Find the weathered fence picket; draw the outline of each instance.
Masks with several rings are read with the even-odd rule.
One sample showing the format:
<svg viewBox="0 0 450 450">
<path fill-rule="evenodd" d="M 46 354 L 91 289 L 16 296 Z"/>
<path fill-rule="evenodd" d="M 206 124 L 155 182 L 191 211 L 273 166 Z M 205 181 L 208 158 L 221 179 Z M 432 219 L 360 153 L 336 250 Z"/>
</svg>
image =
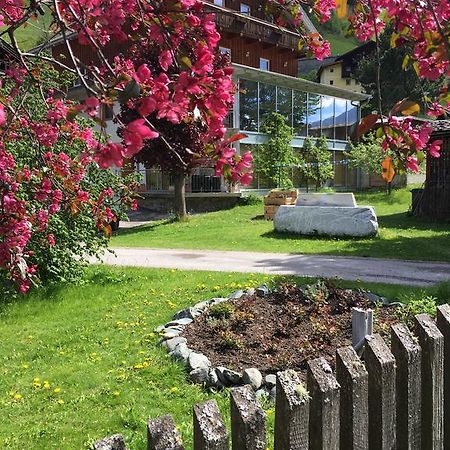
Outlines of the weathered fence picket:
<svg viewBox="0 0 450 450">
<path fill-rule="evenodd" d="M 421 407 L 422 398 L 421 391 L 421 348 L 416 342 L 409 329 L 403 324 L 396 324 L 391 329 L 391 349 L 396 361 L 396 407 L 397 419 L 396 423 L 397 429 L 397 450 L 410 450 L 421 449 L 421 422 L 422 418 Z"/>
<path fill-rule="evenodd" d="M 415 332 L 418 337 L 420 345 L 422 349 L 422 446 L 423 450 L 443 450 L 444 441 L 443 436 L 444 396 L 443 387 L 444 380 L 443 376 L 444 366 L 444 339 L 442 334 L 437 327 L 434 321 L 426 314 L 420 314 L 415 317 Z"/>
<path fill-rule="evenodd" d="M 450 305 L 446 304 L 438 307 L 437 312 L 437 325 L 444 338 L 444 450 L 450 450 Z"/>
<path fill-rule="evenodd" d="M 229 441 L 228 432 L 225 426 L 216 401 L 212 400 L 194 406 L 193 410 L 194 420 L 194 450 L 229 450 Z"/>
<path fill-rule="evenodd" d="M 359 450 L 368 449 L 368 430 L 369 426 L 368 421 L 368 374 L 364 365 L 352 347 L 346 347 L 337 350 L 336 361 L 336 377 L 341 389 L 340 394 L 340 449 Z"/>
<path fill-rule="evenodd" d="M 231 407 L 232 437 L 232 450 L 266 450 L 266 418 L 264 412 L 258 403 L 254 392 L 250 385 L 231 389 L 230 403 Z"/>
<path fill-rule="evenodd" d="M 277 377 L 276 398 L 275 425 L 275 429 L 274 450 L 308 450 L 309 446 L 309 394 L 305 387 L 301 382 L 296 371 L 289 370 L 284 372 L 280 372 Z"/>
<path fill-rule="evenodd" d="M 336 375 L 324 358 L 308 361 L 307 388 L 303 385 L 297 373 L 291 370 L 277 373 L 275 416 L 274 450 L 450 450 L 450 305 L 443 305 L 438 308 L 436 323 L 426 313 L 415 317 L 414 334 L 403 324 L 394 325 L 391 330 L 391 350 L 379 335 L 367 337 L 362 360 L 351 346 L 336 351 Z M 257 401 L 253 389 L 248 385 L 231 389 L 230 397 L 232 450 L 266 450 L 267 445 L 265 413 Z M 193 412 L 194 420 L 193 450 L 228 450 L 230 445 L 228 432 L 215 401 L 211 400 L 194 406 Z M 172 417 L 166 416 L 148 422 L 148 450 L 184 450 L 183 444 Z M 94 450 L 126 450 L 125 442 L 119 434 L 94 443 Z"/>
<path fill-rule="evenodd" d="M 308 362 L 307 385 L 311 397 L 310 406 L 310 423 L 309 427 L 310 439 L 310 447 L 319 450 L 339 450 L 339 406 L 340 398 L 339 385 L 332 372 L 331 368 L 324 358 L 320 358 Z"/>
<path fill-rule="evenodd" d="M 371 450 L 391 450 L 395 448 L 396 440 L 396 411 L 395 386 L 396 378 L 395 359 L 388 347 L 380 335 L 374 335 L 367 338 L 366 351 L 365 349 L 366 366 L 369 376 L 369 441 Z"/>
</svg>

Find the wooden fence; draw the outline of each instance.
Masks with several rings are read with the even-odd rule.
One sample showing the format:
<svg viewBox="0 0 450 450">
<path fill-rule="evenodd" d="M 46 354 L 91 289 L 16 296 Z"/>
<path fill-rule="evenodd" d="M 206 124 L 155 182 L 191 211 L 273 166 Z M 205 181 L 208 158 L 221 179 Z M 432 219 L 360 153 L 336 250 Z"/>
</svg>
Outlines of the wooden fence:
<svg viewBox="0 0 450 450">
<path fill-rule="evenodd" d="M 274 450 L 366 450 L 450 450 L 450 305 L 439 306 L 436 323 L 425 313 L 415 317 L 413 333 L 403 324 L 396 324 L 391 329 L 391 349 L 379 335 L 368 336 L 364 351 L 364 364 L 351 346 L 337 350 L 335 374 L 323 358 L 308 362 L 306 388 L 300 381 L 297 373 L 291 370 L 279 373 L 277 377 L 274 442 Z M 232 450 L 267 450 L 266 416 L 249 385 L 230 389 Z M 194 450 L 228 450 L 230 437 L 215 401 L 211 400 L 194 406 L 193 410 L 194 430 Z M 171 416 L 166 416 L 148 422 L 148 450 L 184 450 L 182 441 Z M 122 438 L 117 435 L 95 443 L 95 450 L 121 450 L 126 448 Z"/>
</svg>

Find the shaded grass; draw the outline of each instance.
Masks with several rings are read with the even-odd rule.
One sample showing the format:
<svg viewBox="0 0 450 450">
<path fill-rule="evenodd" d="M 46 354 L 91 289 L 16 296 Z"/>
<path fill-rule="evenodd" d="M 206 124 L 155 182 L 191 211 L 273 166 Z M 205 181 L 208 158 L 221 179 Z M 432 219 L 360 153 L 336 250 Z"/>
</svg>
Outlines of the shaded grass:
<svg viewBox="0 0 450 450">
<path fill-rule="evenodd" d="M 345 239 L 318 237 L 303 237 L 296 235 L 274 232 L 272 222 L 263 220 L 263 205 L 239 206 L 229 210 L 193 216 L 188 222 L 159 221 L 139 228 L 122 230 L 111 241 L 111 247 L 140 247 L 202 249 L 314 254 L 329 254 L 355 256 L 438 261 L 450 261 L 450 223 L 435 223 L 408 215 L 411 195 L 408 189 L 394 191 L 390 197 L 383 192 L 360 193 L 356 195 L 359 205 L 373 205 L 378 216 L 380 227 L 379 237 L 363 239 Z"/>
<path fill-rule="evenodd" d="M 191 272 L 168 270 L 110 268 L 97 266 L 90 269 L 84 284 L 49 288 L 36 291 L 26 298 L 0 303 L 0 332 L 2 339 L 0 350 L 0 407 L 2 414 L 0 425 L 0 448 L 17 449 L 72 449 L 90 448 L 94 440 L 115 433 L 123 433 L 131 450 L 142 450 L 146 448 L 145 420 L 167 414 L 173 415 L 189 448 L 191 444 L 192 428 L 191 408 L 195 403 L 215 397 L 228 422 L 228 393 L 206 393 L 197 386 L 187 384 L 183 367 L 171 362 L 167 354 L 155 344 L 159 338 L 152 333 L 155 327 L 168 321 L 176 311 L 200 300 L 228 294 L 236 289 L 281 279 L 262 275 Z M 422 289 L 377 284 L 341 282 L 346 286 L 368 287 L 377 293 L 393 299 L 409 295 L 438 294 L 438 288 Z M 273 406 L 266 405 L 270 427 L 273 427 Z M 450 293 L 450 287 L 440 286 L 442 298 Z M 288 277 L 302 283 L 305 279 Z"/>
</svg>

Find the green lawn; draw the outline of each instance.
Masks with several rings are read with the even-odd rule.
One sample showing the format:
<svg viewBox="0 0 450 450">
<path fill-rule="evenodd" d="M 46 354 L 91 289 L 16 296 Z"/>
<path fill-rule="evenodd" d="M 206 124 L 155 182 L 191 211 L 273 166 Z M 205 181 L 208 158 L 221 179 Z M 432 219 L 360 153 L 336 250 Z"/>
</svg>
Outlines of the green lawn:
<svg viewBox="0 0 450 450">
<path fill-rule="evenodd" d="M 62 286 L 36 291 L 25 298 L 0 302 L 0 334 L 2 338 L 0 349 L 0 408 L 2 415 L 0 426 L 0 449 L 66 450 L 90 448 L 94 440 L 118 432 L 123 433 L 131 450 L 145 450 L 146 419 L 169 413 L 173 415 L 189 448 L 192 431 L 191 408 L 195 403 L 215 396 L 228 421 L 228 394 L 205 393 L 199 387 L 187 384 L 182 366 L 171 362 L 167 354 L 156 345 L 155 327 L 169 320 L 175 311 L 203 299 L 228 294 L 238 288 L 257 285 L 272 280 L 262 275 L 189 272 L 168 270 L 131 269 L 92 267 L 82 285 Z M 420 296 L 421 289 L 360 283 L 341 283 L 347 286 L 369 287 L 375 292 L 393 299 L 409 294 Z M 448 293 L 448 287 L 428 289 L 428 293 L 444 299 Z M 273 425 L 273 406 L 268 406 L 269 423 Z"/>
<path fill-rule="evenodd" d="M 407 215 L 411 196 L 408 189 L 402 189 L 387 196 L 382 192 L 362 193 L 357 195 L 358 205 L 374 205 L 381 225 L 379 236 L 367 239 L 332 239 L 313 237 L 301 237 L 294 235 L 274 233 L 272 222 L 265 221 L 262 216 L 263 205 L 239 206 L 229 210 L 193 216 L 187 223 L 161 221 L 135 229 L 119 231 L 119 235 L 111 240 L 111 247 L 139 247 L 205 249 L 295 253 L 335 254 L 339 255 L 423 260 L 450 261 L 450 224 L 429 222 Z"/>
</svg>

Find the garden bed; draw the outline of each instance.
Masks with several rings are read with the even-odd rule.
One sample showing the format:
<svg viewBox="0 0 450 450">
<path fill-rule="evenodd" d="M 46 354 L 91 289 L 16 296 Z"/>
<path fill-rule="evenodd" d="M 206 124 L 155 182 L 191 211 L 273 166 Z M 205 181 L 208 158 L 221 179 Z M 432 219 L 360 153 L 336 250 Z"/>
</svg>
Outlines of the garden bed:
<svg viewBox="0 0 450 450">
<path fill-rule="evenodd" d="M 215 367 L 225 366 L 238 372 L 251 367 L 257 368 L 264 374 L 269 374 L 289 368 L 305 373 L 306 361 L 323 356 L 333 365 L 336 349 L 340 347 L 351 345 L 352 332 L 351 327 L 351 307 L 368 308 L 375 308 L 374 332 L 387 335 L 391 324 L 399 321 L 399 315 L 396 307 L 375 306 L 364 291 L 338 288 L 329 283 L 320 282 L 314 285 L 299 287 L 292 284 L 281 285 L 275 292 L 259 288 L 256 293 L 246 294 L 239 298 L 215 304 L 184 328 L 182 335 L 186 338 L 190 349 L 206 356 Z"/>
</svg>

